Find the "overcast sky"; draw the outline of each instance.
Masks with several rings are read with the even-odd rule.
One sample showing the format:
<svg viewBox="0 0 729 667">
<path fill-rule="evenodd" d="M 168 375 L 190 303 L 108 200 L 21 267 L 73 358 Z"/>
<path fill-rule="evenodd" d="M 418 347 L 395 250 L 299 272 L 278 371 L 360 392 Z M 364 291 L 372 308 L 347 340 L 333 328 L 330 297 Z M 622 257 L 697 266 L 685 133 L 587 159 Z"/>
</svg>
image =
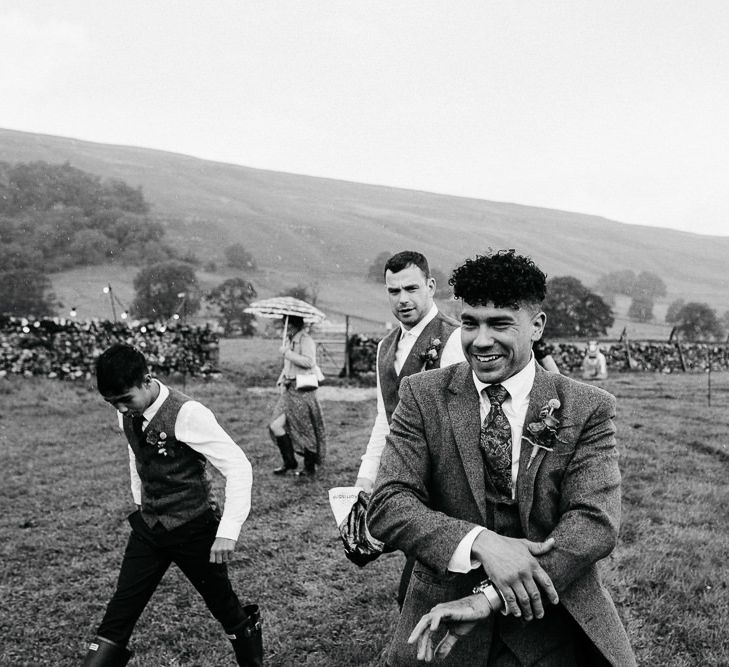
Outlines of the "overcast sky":
<svg viewBox="0 0 729 667">
<path fill-rule="evenodd" d="M 408 0 L 267 0 L 143 0 L 2 0 L 0 7 L 0 127 L 112 143 L 155 148 L 254 167 L 585 212 L 629 223 L 663 226 L 708 234 L 729 235 L 729 7 L 727 0 L 499 0 Z"/>
</svg>

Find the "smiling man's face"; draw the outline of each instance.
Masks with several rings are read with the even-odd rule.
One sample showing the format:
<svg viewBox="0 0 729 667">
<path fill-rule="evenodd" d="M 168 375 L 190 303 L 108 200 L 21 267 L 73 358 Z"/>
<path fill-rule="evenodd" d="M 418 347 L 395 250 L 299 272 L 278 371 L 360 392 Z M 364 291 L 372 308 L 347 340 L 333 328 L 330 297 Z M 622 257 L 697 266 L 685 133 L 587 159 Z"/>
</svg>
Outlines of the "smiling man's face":
<svg viewBox="0 0 729 667">
<path fill-rule="evenodd" d="M 496 307 L 492 302 L 482 306 L 473 306 L 464 302 L 461 314 L 461 340 L 465 356 L 479 380 L 487 384 L 495 384 L 500 383 L 516 374 L 526 366 L 531 356 L 533 341 L 540 339 L 547 316 L 538 308 L 523 304 L 520 308 Z"/>
<path fill-rule="evenodd" d="M 435 281 L 432 277 L 428 279 L 418 266 L 411 264 L 400 271 L 394 273 L 390 270 L 386 270 L 385 279 L 386 287 L 392 311 L 395 316 L 407 330 L 419 323 L 432 308 L 435 291 Z"/>
</svg>

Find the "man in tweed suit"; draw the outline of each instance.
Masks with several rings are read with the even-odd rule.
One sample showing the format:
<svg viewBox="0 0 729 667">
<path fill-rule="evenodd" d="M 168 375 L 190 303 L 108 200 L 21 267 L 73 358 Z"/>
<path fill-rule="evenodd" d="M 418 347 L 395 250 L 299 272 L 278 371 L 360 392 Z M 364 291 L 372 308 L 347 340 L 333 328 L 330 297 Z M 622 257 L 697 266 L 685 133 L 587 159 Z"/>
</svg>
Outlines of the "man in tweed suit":
<svg viewBox="0 0 729 667">
<path fill-rule="evenodd" d="M 615 398 L 602 390 L 541 369 L 533 362 L 532 343 L 540 338 L 547 318 L 540 307 L 546 293 L 546 277 L 529 259 L 506 250 L 469 260 L 453 272 L 454 295 L 462 300 L 461 337 L 467 362 L 403 380 L 368 514 L 369 529 L 375 537 L 417 559 L 388 659 L 392 667 L 439 659 L 453 665 L 519 666 L 610 665 L 624 667 L 636 664 L 628 639 L 609 594 L 602 586 L 596 566 L 616 545 L 620 514 L 620 479 L 614 435 Z M 434 650 L 433 635 L 443 623 L 448 631 Z"/>
</svg>

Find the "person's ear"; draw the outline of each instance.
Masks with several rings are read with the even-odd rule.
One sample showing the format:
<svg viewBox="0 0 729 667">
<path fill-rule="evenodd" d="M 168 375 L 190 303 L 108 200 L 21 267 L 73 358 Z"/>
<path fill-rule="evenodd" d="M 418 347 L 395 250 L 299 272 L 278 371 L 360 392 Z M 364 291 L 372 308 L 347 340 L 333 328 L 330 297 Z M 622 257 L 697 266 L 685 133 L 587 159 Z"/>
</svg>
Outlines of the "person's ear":
<svg viewBox="0 0 729 667">
<path fill-rule="evenodd" d="M 540 310 L 533 316 L 532 321 L 532 334 L 531 338 L 533 342 L 541 339 L 546 323 L 546 314 Z"/>
<path fill-rule="evenodd" d="M 434 296 L 437 288 L 436 282 L 435 278 L 431 276 L 426 280 L 426 284 L 428 288 L 431 295 Z"/>
</svg>

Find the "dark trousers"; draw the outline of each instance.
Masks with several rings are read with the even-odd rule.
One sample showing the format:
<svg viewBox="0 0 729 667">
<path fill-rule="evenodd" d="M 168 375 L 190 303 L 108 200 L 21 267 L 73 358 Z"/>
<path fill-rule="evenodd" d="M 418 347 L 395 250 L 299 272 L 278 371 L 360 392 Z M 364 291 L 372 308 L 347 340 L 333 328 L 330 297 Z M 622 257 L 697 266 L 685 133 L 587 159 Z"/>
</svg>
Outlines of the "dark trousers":
<svg viewBox="0 0 729 667">
<path fill-rule="evenodd" d="M 246 615 L 231 585 L 225 564 L 214 564 L 209 562 L 210 550 L 216 535 L 218 520 L 211 510 L 168 532 L 159 522 L 150 529 L 138 511 L 129 516 L 129 520 L 132 530 L 122 561 L 116 590 L 108 605 L 97 634 L 123 646 L 127 643 L 138 619 L 171 563 L 175 563 L 202 596 L 208 608 L 228 633 L 246 619 Z"/>
</svg>

